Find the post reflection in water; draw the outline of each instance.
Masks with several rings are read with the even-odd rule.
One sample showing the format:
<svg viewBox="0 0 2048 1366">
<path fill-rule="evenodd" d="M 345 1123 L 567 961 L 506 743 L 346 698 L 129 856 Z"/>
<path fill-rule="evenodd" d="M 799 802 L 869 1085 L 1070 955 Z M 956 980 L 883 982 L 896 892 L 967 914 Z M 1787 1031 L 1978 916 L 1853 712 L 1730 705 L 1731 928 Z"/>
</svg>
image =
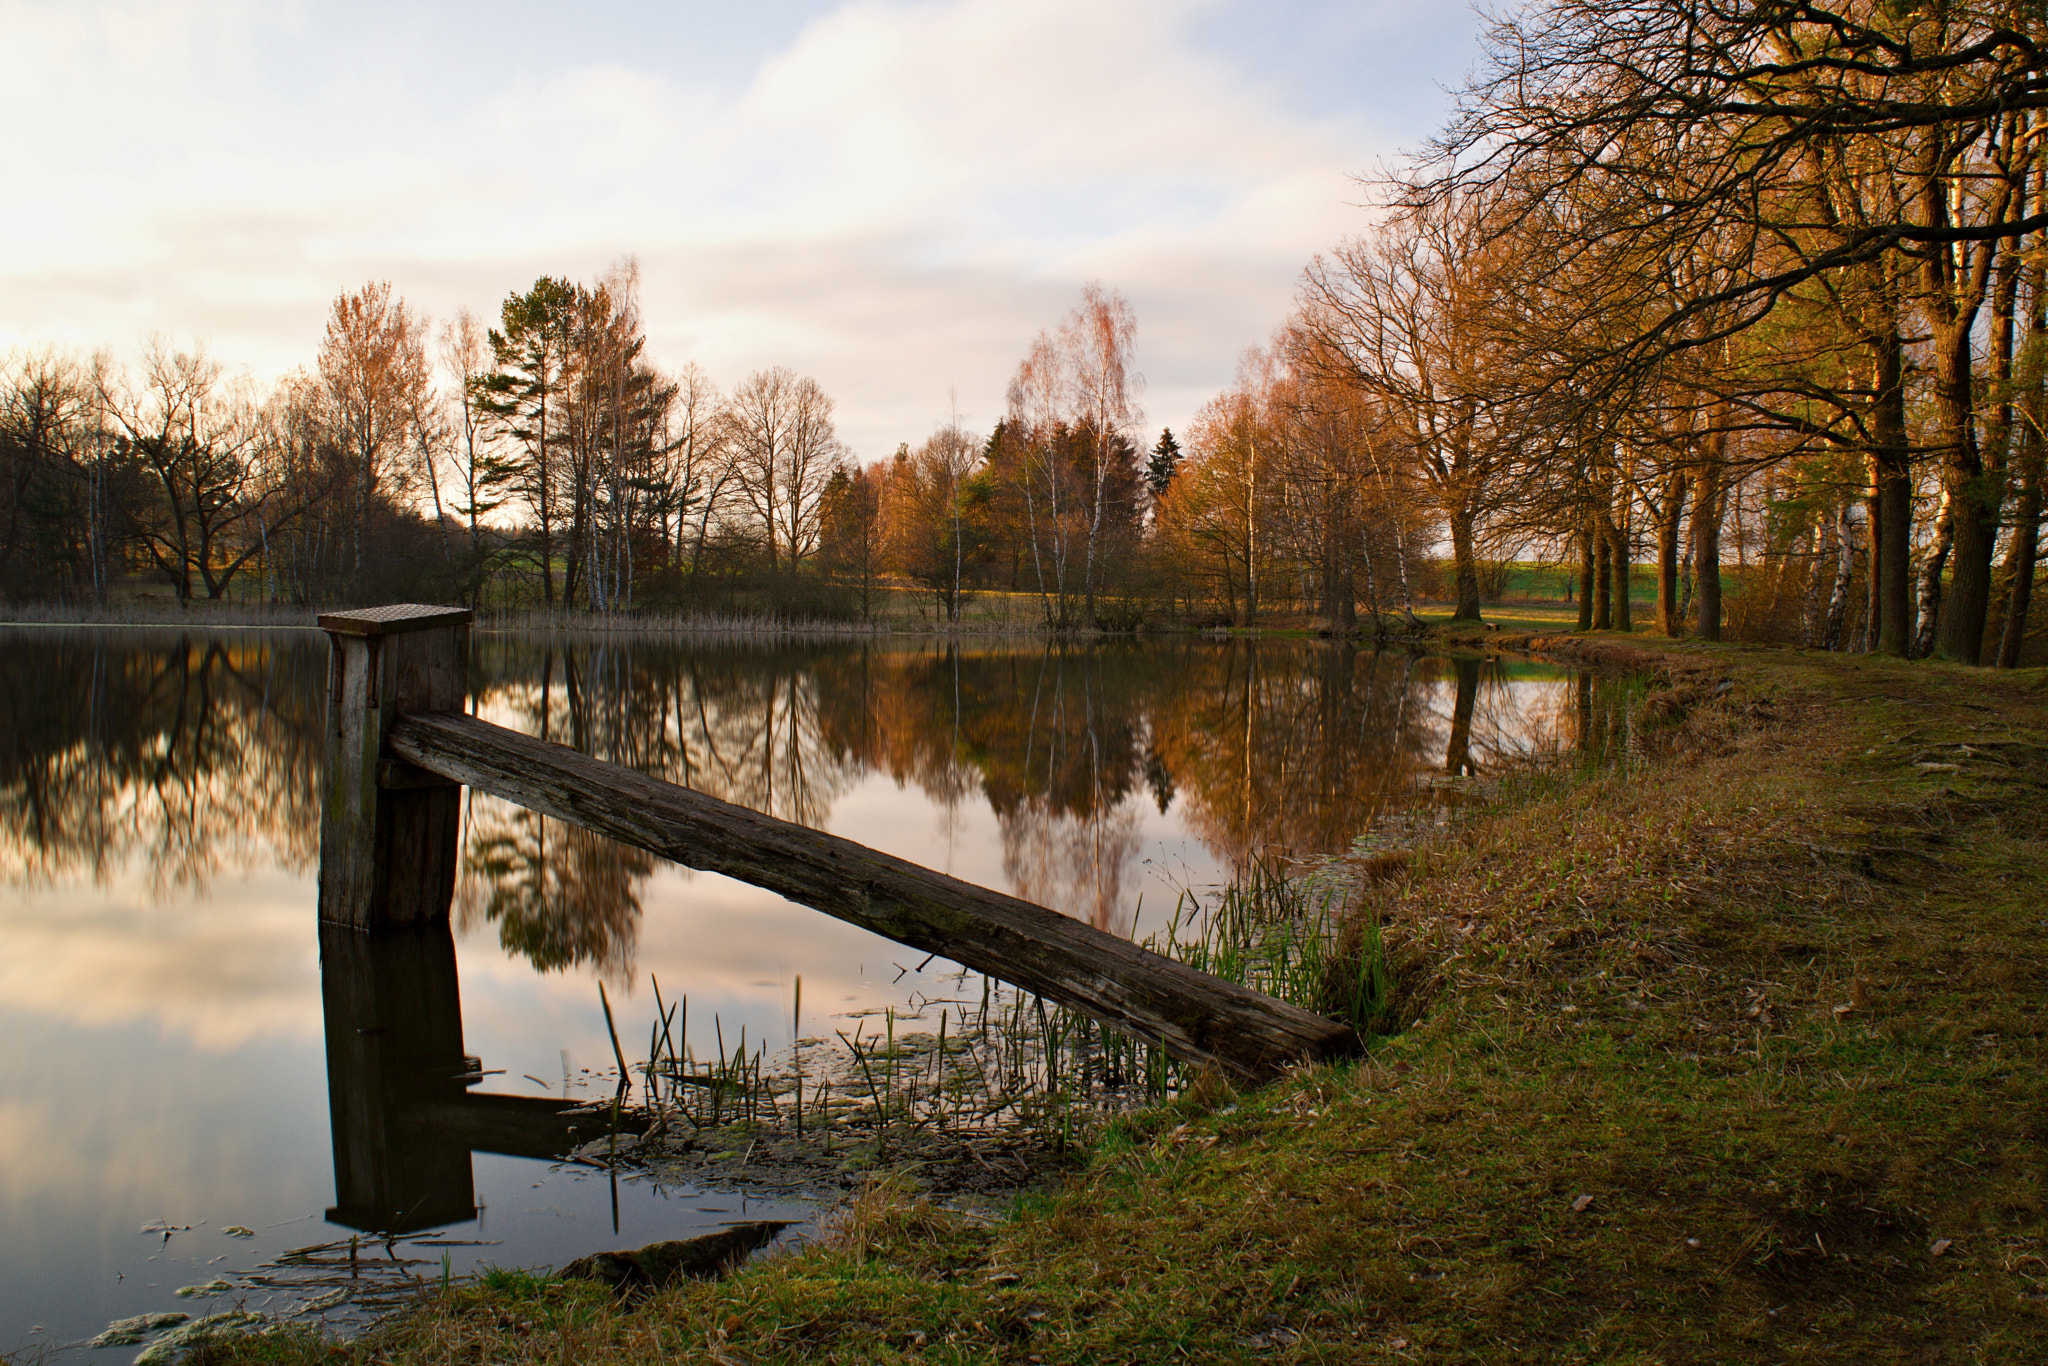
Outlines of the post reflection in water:
<svg viewBox="0 0 2048 1366">
<path fill-rule="evenodd" d="M 367 932 L 322 922 L 319 928 L 336 1204 L 326 1212 L 330 1222 L 367 1231 L 395 1234 L 470 1220 L 476 1215 L 472 1152 L 539 1158 L 560 1158 L 578 1141 L 578 1126 L 604 1123 L 572 1112 L 566 1100 L 474 1092 L 480 1063 L 465 1055 L 455 945 L 447 922 Z"/>
<path fill-rule="evenodd" d="M 364 1230 L 405 1232 L 475 1216 L 470 1150 L 435 1127 L 435 1111 L 453 1109 L 467 1094 L 454 939 L 445 923 L 369 933 L 322 922 L 319 928 L 336 1204 L 326 1212 L 329 1221 Z"/>
</svg>

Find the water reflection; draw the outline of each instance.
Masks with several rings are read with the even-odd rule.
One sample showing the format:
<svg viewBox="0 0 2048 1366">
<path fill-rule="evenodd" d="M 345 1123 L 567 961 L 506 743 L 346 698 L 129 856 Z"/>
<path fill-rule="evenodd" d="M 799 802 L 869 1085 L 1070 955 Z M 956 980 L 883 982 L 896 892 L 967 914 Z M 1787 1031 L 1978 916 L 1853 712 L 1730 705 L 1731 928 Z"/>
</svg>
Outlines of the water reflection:
<svg viewBox="0 0 2048 1366">
<path fill-rule="evenodd" d="M 455 944 L 448 925 L 442 922 L 367 933 L 323 922 L 319 928 L 336 1204 L 325 1212 L 330 1223 L 393 1235 L 472 1219 L 476 1215 L 473 1152 L 545 1158 L 561 1157 L 576 1142 L 576 1121 L 565 1100 L 473 1092 L 475 1061 L 465 1056 Z"/>
<path fill-rule="evenodd" d="M 1533 753 L 1577 749 L 1602 758 L 1627 749 L 1632 716 L 1615 683 L 1533 666 L 1376 653 L 1345 644 L 1188 641 L 1045 647 L 805 646 L 707 651 L 651 640 L 570 644 L 480 635 L 472 671 L 473 709 L 494 720 L 798 823 L 824 827 L 855 785 L 878 774 L 919 793 L 948 849 L 978 808 L 993 817 L 1008 891 L 1127 933 L 1153 809 L 1187 831 L 1224 867 L 1260 853 L 1338 851 L 1391 807 L 1455 799 L 1458 779 L 1490 774 Z M 0 876 L 18 885 L 105 880 L 111 870 L 145 868 L 153 886 L 203 888 L 223 867 L 306 869 L 315 852 L 317 741 L 326 643 L 315 634 L 204 636 L 67 632 L 13 638 L 0 668 Z M 613 980 L 630 980 L 652 857 L 490 798 L 466 802 L 459 923 L 486 928 L 543 971 L 583 965 Z"/>
<path fill-rule="evenodd" d="M 318 633 L 29 630 L 0 632 L 0 1024 L 15 1047 L 0 1054 L 0 1219 L 0 1336 L 41 1321 L 77 1337 L 137 1310 L 187 1307 L 172 1290 L 211 1277 L 222 1222 L 259 1227 L 263 1257 L 317 1237 L 322 1207 L 337 1221 L 377 1230 L 440 1223 L 484 1203 L 505 1246 L 474 1254 L 521 1265 L 567 1260 L 599 1245 L 606 1191 L 576 1191 L 484 1154 L 560 1152 L 575 1063 L 610 1062 L 592 975 L 690 993 L 692 1029 L 786 1038 L 796 973 L 809 1011 L 853 1010 L 897 1000 L 919 979 L 915 957 L 751 887 L 689 873 L 484 797 L 465 803 L 461 927 L 511 950 L 464 939 L 460 992 L 447 929 L 332 941 L 314 930 L 320 756 L 328 645 Z M 1196 641 L 948 649 L 937 643 L 703 651 L 655 641 L 580 644 L 479 636 L 472 706 L 492 719 L 1124 929 L 1141 890 L 1153 909 L 1158 868 L 1181 861 L 1203 883 L 1252 852 L 1342 848 L 1363 826 L 1408 804 L 1451 802 L 1535 750 L 1613 757 L 1636 746 L 1630 698 L 1613 683 L 1539 668 L 1389 655 L 1311 643 Z M 651 1201 L 638 1228 L 628 1199 L 624 1237 L 668 1238 L 685 1210 Z M 506 1069 L 490 1097 L 462 1084 L 469 1050 Z M 159 1220 L 194 1227 L 163 1251 L 134 1232 Z"/>
<path fill-rule="evenodd" d="M 187 635 L 171 632 L 98 633 L 65 631 L 0 636 L 0 876 L 18 886 L 36 886 L 81 879 L 100 884 L 115 870 L 144 873 L 152 888 L 204 891 L 222 869 L 308 868 L 317 853 L 317 792 L 324 655 L 301 637 Z"/>
</svg>

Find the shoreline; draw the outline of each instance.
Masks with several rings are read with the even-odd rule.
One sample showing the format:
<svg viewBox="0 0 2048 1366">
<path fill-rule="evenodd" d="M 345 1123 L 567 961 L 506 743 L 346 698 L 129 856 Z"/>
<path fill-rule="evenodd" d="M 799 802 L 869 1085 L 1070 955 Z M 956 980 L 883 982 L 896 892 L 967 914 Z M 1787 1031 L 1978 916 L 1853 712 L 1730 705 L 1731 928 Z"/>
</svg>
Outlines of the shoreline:
<svg viewBox="0 0 2048 1366">
<path fill-rule="evenodd" d="M 2025 1360 L 2048 1349 L 2047 1038 L 2037 1013 L 2048 988 L 2048 675 L 1643 638 L 1530 636 L 1528 644 L 1562 662 L 1645 672 L 1642 767 L 1524 783 L 1467 826 L 1418 850 L 1406 873 L 1360 887 L 1360 905 L 1388 938 L 1407 1026 L 1360 1062 L 1305 1070 L 1246 1096 L 1213 1087 L 1110 1125 L 1080 1173 L 993 1225 L 971 1224 L 883 1186 L 852 1201 L 824 1242 L 635 1302 L 540 1274 L 453 1287 L 351 1344 L 288 1335 L 214 1353 L 212 1361 L 755 1361 L 1260 1360 Z"/>
</svg>

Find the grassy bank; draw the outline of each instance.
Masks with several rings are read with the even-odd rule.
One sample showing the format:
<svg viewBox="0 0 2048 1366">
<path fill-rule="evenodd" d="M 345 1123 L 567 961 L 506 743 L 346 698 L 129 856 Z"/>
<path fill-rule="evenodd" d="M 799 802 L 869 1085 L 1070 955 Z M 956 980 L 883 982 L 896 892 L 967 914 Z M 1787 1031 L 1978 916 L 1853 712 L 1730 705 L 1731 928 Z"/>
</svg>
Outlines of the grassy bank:
<svg viewBox="0 0 2048 1366">
<path fill-rule="evenodd" d="M 508 1274 L 449 1291 L 366 1341 L 343 1346 L 280 1338 L 230 1349 L 235 1359 L 395 1361 L 874 1361 L 2015 1362 L 2048 1358 L 2048 1095 L 2040 1008 L 2048 981 L 2048 677 L 1593 636 L 1550 648 L 1660 671 L 1644 706 L 1644 768 L 1530 783 L 1360 895 L 1393 946 L 1410 1027 L 1361 1063 L 1309 1071 L 1248 1097 L 1213 1086 L 1111 1129 L 1079 1176 L 995 1224 L 957 1220 L 878 1186 L 847 1210 L 832 1241 L 628 1307 L 595 1288 Z"/>
</svg>

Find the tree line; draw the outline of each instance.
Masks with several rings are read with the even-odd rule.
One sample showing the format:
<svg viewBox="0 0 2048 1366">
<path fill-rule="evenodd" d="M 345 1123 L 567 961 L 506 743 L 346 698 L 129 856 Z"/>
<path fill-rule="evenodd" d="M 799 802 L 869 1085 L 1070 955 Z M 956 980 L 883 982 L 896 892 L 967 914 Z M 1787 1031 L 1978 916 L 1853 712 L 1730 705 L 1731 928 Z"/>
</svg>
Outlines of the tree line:
<svg viewBox="0 0 2048 1366">
<path fill-rule="evenodd" d="M 1417 573 L 1438 570 L 1457 617 L 1477 620 L 1513 561 L 1554 565 L 1585 629 L 1633 629 L 1638 565 L 1649 568 L 1656 630 L 2012 665 L 2021 661 L 2039 569 L 2048 313 L 2048 10 L 2022 0 L 1906 6 L 1877 0 L 1546 0 L 1495 21 L 1483 65 L 1428 148 L 1378 179 L 1380 221 L 1309 264 L 1289 320 L 1201 416 L 1184 471 L 1160 502 L 1154 536 L 1242 622 L 1276 586 L 1344 630 L 1355 602 L 1407 606 Z"/>
<path fill-rule="evenodd" d="M 493 327 L 464 310 L 437 328 L 380 281 L 335 299 L 313 364 L 263 388 L 206 353 L 150 338 L 136 366 L 49 349 L 12 357 L 0 389 L 0 592 L 15 598 L 83 598 L 102 602 L 131 574 L 156 580 L 182 599 L 246 596 L 303 604 L 384 595 L 612 611 L 687 594 L 702 577 L 796 579 L 816 559 L 824 488 L 850 458 L 834 431 L 832 402 L 815 380 L 770 366 L 722 395 L 696 365 L 666 373 L 649 362 L 635 266 L 626 261 L 591 285 L 549 276 L 506 298 Z"/>
<path fill-rule="evenodd" d="M 1423 155 L 1390 176 L 1386 224 L 1311 266 L 1301 318 L 1399 426 L 1449 526 L 1462 615 L 1476 615 L 1469 544 L 1541 544 L 1578 569 L 1582 625 L 1629 626 L 1628 566 L 1653 560 L 1657 627 L 1717 639 L 1726 629 L 1817 646 L 2012 664 L 2019 660 L 2037 574 L 2048 336 L 2048 12 L 2027 0 L 1900 5 L 1883 0 L 1553 0 L 1500 19 L 1454 117 Z"/>
<path fill-rule="evenodd" d="M 976 594 L 1010 594 L 1054 631 L 1143 625 L 1313 623 L 1340 634 L 1408 620 L 1426 598 L 1475 621 L 1531 565 L 1547 566 L 1587 629 L 1634 629 L 1641 580 L 1656 629 L 2012 665 L 2022 659 L 2039 563 L 2048 336 L 2048 15 L 2032 0 L 1545 0 L 1498 20 L 1450 121 L 1422 152 L 1381 175 L 1376 223 L 1307 264 L 1290 316 L 1182 432 L 1145 439 L 1129 301 L 1098 283 L 1022 352 L 994 429 L 971 432 L 956 418 L 864 465 L 835 436 L 832 401 L 812 379 L 771 367 L 722 392 L 694 365 L 666 373 L 649 362 L 631 262 L 589 285 L 547 277 L 506 299 L 494 327 L 463 314 L 436 330 L 380 284 L 337 299 L 314 366 L 261 393 L 202 354 L 152 343 L 136 369 L 48 352 L 16 358 L 0 391 L 0 591 L 100 597 L 122 569 L 156 574 L 183 596 L 221 596 L 236 579 L 293 602 L 381 592 L 600 610 L 697 605 L 866 616 L 907 587 L 950 623 Z"/>
</svg>

